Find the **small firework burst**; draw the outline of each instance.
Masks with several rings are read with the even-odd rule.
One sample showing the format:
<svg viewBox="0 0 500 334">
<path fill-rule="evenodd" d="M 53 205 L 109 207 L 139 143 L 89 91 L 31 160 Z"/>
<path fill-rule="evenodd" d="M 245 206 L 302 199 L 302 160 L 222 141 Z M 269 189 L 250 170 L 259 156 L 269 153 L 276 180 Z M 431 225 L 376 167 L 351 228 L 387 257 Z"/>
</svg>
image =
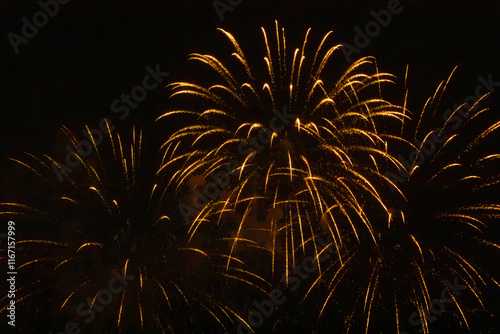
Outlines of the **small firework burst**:
<svg viewBox="0 0 500 334">
<path fill-rule="evenodd" d="M 51 166 L 57 161 L 47 156 L 39 157 L 30 154 L 26 160 L 14 160 L 37 174 L 48 184 L 47 199 L 43 206 L 18 203 L 1 203 L 2 215 L 12 215 L 19 223 L 22 236 L 34 236 L 17 242 L 20 283 L 16 292 L 17 306 L 26 315 L 30 314 L 29 324 L 20 324 L 19 328 L 42 330 L 49 322 L 54 330 L 65 328 L 66 322 L 72 321 L 85 331 L 100 329 L 109 332 L 156 330 L 160 332 L 190 333 L 201 330 L 208 324 L 220 330 L 233 323 L 238 317 L 227 296 L 229 286 L 236 288 L 238 282 L 245 282 L 264 291 L 265 281 L 237 266 L 225 267 L 226 255 L 218 255 L 217 248 L 207 239 L 198 238 L 188 243 L 186 236 L 187 229 L 175 205 L 179 194 L 164 185 L 170 181 L 155 177 L 156 171 L 154 164 L 144 157 L 143 131 L 134 128 L 130 136 L 109 133 L 109 138 L 97 138 L 87 129 L 94 154 L 75 153 L 73 158 L 80 160 L 81 167 L 70 173 L 62 170 L 63 182 L 59 184 Z M 72 132 L 64 129 L 76 151 L 78 142 Z M 6 296 L 2 301 L 2 313 L 6 310 Z"/>
</svg>

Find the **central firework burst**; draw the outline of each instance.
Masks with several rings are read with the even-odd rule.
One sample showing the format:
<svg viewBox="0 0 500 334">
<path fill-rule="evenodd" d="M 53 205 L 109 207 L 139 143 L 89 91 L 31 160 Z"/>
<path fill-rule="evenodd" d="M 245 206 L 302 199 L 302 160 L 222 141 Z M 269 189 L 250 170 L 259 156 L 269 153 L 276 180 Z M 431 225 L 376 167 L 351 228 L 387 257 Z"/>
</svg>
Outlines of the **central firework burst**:
<svg viewBox="0 0 500 334">
<path fill-rule="evenodd" d="M 264 63 L 266 71 L 255 71 L 233 35 L 219 28 L 232 44 L 234 61 L 227 65 L 211 55 L 193 54 L 189 58 L 209 67 L 215 76 L 213 84 L 205 86 L 186 82 L 177 82 L 170 85 L 173 91 L 172 96 L 187 96 L 193 104 L 187 108 L 169 111 L 158 118 L 187 122 L 165 142 L 164 150 L 172 159 L 162 167 L 182 161 L 182 169 L 176 174 L 178 185 L 189 183 L 199 197 L 206 197 L 202 207 L 195 208 L 192 200 L 183 213 L 191 223 L 192 236 L 203 222 L 211 221 L 218 224 L 233 222 L 233 242 L 229 250 L 230 258 L 246 245 L 270 251 L 273 274 L 278 255 L 287 268 L 295 265 L 297 251 L 305 255 L 308 250 L 317 255 L 315 237 L 319 234 L 329 234 L 340 253 L 345 235 L 369 232 L 374 242 L 373 228 L 366 214 L 367 210 L 387 210 L 373 183 L 386 180 L 380 169 L 401 164 L 386 152 L 387 141 L 400 139 L 387 133 L 392 124 L 399 124 L 405 116 L 402 108 L 393 105 L 381 97 L 381 84 L 391 82 L 392 76 L 386 73 L 379 73 L 374 59 L 369 57 L 354 62 L 338 75 L 332 74 L 342 66 L 334 66 L 332 59 L 341 54 L 341 45 L 329 45 L 330 31 L 321 39 L 314 50 L 308 51 L 309 29 L 300 48 L 290 48 L 285 37 L 285 32 L 276 21 L 275 32 L 270 35 L 262 28 L 265 50 Z M 230 185 L 224 192 L 220 189 Z"/>
</svg>

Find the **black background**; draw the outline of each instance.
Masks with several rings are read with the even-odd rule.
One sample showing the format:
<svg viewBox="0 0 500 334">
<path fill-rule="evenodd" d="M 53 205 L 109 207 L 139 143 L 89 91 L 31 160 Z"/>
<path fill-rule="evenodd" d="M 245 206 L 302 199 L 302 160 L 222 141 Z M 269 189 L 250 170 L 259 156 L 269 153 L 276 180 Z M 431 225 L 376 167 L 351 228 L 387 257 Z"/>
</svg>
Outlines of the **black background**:
<svg viewBox="0 0 500 334">
<path fill-rule="evenodd" d="M 58 13 L 16 54 L 7 38 L 9 31 L 20 35 L 23 15 L 30 20 L 39 7 L 35 1 L 7 0 L 0 6 L 0 116 L 0 201 L 10 198 L 21 188 L 31 188 L 24 180 L 24 172 L 18 171 L 8 157 L 20 158 L 23 152 L 61 155 L 65 151 L 59 128 L 63 124 L 76 131 L 81 131 L 86 123 L 95 126 L 104 117 L 110 117 L 120 128 L 135 123 L 149 124 L 165 110 L 169 108 L 168 89 L 159 86 L 122 122 L 110 110 L 111 102 L 141 83 L 146 74 L 145 67 L 159 64 L 162 70 L 170 73 L 164 84 L 179 80 L 195 80 L 196 75 L 186 58 L 193 52 L 227 55 L 228 45 L 216 28 L 221 27 L 233 33 L 244 50 L 255 56 L 262 57 L 261 25 L 272 31 L 275 18 L 284 26 L 291 45 L 299 46 L 308 27 L 314 28 L 312 33 L 321 36 L 332 29 L 335 42 L 354 44 L 355 27 L 363 28 L 372 18 L 370 10 L 378 11 L 387 8 L 387 1 L 332 1 L 316 0 L 300 1 L 244 0 L 231 11 L 225 12 L 221 21 L 211 1 L 87 1 L 73 0 L 61 6 Z M 417 110 L 434 91 L 440 81 L 446 78 L 455 66 L 459 66 L 447 92 L 443 110 L 473 94 L 480 75 L 486 78 L 491 74 L 494 81 L 500 81 L 500 4 L 499 0 L 483 1 L 416 1 L 402 0 L 403 11 L 394 17 L 358 56 L 376 55 L 381 70 L 396 74 L 402 83 L 406 66 L 409 65 L 410 104 Z M 485 106 L 492 108 L 497 120 L 500 111 L 498 91 L 486 101 Z M 163 139 L 169 135 L 169 125 L 162 124 L 159 134 Z"/>
</svg>

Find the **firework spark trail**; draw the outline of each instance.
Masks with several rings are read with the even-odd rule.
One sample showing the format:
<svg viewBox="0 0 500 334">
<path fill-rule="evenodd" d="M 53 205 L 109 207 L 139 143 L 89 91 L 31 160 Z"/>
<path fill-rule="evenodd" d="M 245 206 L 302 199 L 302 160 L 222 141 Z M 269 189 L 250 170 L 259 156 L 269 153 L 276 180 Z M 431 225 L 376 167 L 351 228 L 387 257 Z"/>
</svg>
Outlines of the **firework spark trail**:
<svg viewBox="0 0 500 334">
<path fill-rule="evenodd" d="M 457 68 L 455 68 L 451 73 L 447 80 L 440 83 L 433 96 L 428 99 L 418 120 L 417 126 L 414 132 L 411 150 L 412 150 L 407 159 L 400 155 L 398 159 L 404 167 L 395 174 L 388 170 L 383 174 L 396 183 L 405 183 L 417 169 L 423 164 L 430 160 L 431 164 L 441 154 L 446 151 L 446 147 L 455 141 L 460 138 L 457 133 L 453 134 L 458 129 L 465 126 L 474 120 L 481 117 L 488 109 L 479 109 L 480 106 L 495 90 L 494 86 L 499 85 L 491 79 L 491 74 L 488 78 L 488 81 L 481 76 L 477 77 L 481 83 L 475 88 L 475 96 L 470 95 L 466 97 L 461 105 L 454 104 L 452 108 L 446 110 L 443 114 L 444 123 L 431 131 L 424 132 L 420 131 L 422 122 L 428 122 L 433 123 L 444 92 Z M 498 128 L 498 123 L 491 126 L 488 130 L 467 145 L 464 152 L 467 152 L 473 148 L 482 140 Z M 405 80 L 405 94 L 404 105 L 406 110 L 408 91 L 406 87 L 406 79 L 408 75 L 408 68 L 407 66 Z M 483 89 L 488 89 L 487 93 L 483 94 L 479 93 Z M 401 136 L 403 136 L 404 128 L 404 122 L 401 129 Z M 397 187 L 392 187 L 393 191 L 397 190 Z M 430 118 L 425 116 L 430 115 L 430 111 L 432 111 Z M 421 142 L 418 138 L 423 138 Z"/>
</svg>

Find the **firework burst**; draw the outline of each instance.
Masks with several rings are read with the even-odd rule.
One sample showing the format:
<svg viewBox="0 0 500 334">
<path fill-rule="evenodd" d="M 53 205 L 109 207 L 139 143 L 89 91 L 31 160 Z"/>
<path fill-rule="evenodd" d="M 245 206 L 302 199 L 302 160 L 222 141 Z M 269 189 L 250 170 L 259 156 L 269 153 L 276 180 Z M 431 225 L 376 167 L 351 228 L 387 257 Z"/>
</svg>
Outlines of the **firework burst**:
<svg viewBox="0 0 500 334">
<path fill-rule="evenodd" d="M 27 159 L 15 161 L 40 176 L 48 184 L 47 201 L 42 205 L 28 205 L 20 203 L 1 203 L 2 214 L 12 216 L 17 222 L 23 236 L 34 236 L 17 242 L 19 277 L 24 278 L 16 291 L 17 307 L 32 317 L 26 328 L 42 330 L 44 321 L 64 329 L 67 321 L 72 321 L 85 331 L 99 329 L 108 332 L 140 332 L 153 329 L 159 332 L 190 333 L 203 330 L 202 326 L 213 324 L 214 331 L 220 331 L 237 320 L 238 316 L 227 296 L 228 291 L 237 288 L 240 281 L 254 287 L 267 286 L 263 280 L 241 268 L 241 261 L 227 269 L 225 265 L 226 255 L 219 255 L 216 248 L 202 232 L 188 244 L 186 236 L 187 229 L 174 204 L 179 194 L 163 186 L 169 181 L 154 177 L 156 171 L 154 165 L 143 157 L 149 148 L 143 144 L 143 130 L 133 129 L 131 137 L 112 133 L 108 123 L 109 138 L 99 139 L 87 128 L 88 138 L 92 138 L 93 154 L 75 153 L 74 158 L 80 160 L 80 166 L 70 173 L 62 169 L 63 182 L 58 183 L 52 167 L 57 162 L 49 156 L 37 157 L 29 154 Z M 79 143 L 71 131 L 63 128 L 76 152 Z M 6 309 L 4 296 L 2 312 Z"/>
<path fill-rule="evenodd" d="M 213 70 L 217 78 L 212 85 L 204 86 L 187 82 L 171 83 L 174 97 L 186 97 L 198 102 L 192 107 L 167 112 L 158 119 L 171 119 L 180 114 L 188 122 L 165 142 L 164 149 L 171 162 L 184 161 L 177 177 L 177 184 L 182 185 L 195 178 L 208 179 L 209 175 L 217 175 L 229 165 L 230 187 L 193 215 L 190 235 L 194 234 L 202 223 L 209 221 L 220 224 L 231 218 L 236 221 L 228 264 L 241 245 L 262 249 L 271 254 L 271 267 L 274 274 L 278 256 L 282 259 L 284 267 L 289 268 L 295 265 L 297 251 L 303 254 L 311 250 L 317 256 L 317 245 L 307 240 L 315 240 L 316 235 L 325 231 L 332 236 L 338 250 L 344 247 L 343 237 L 347 234 L 359 235 L 363 229 L 372 234 L 372 242 L 377 241 L 365 210 L 377 206 L 388 212 L 374 184 L 387 178 L 379 171 L 389 165 L 400 165 L 398 161 L 386 152 L 387 142 L 401 139 L 388 133 L 381 124 L 400 123 L 405 116 L 402 108 L 394 106 L 381 97 L 381 86 L 392 81 L 393 76 L 378 71 L 375 60 L 369 57 L 356 61 L 338 76 L 334 75 L 333 59 L 341 52 L 341 46 L 329 43 L 330 31 L 319 41 L 316 48 L 309 50 L 309 29 L 306 34 L 301 47 L 294 49 L 289 47 L 283 28 L 276 23 L 274 32 L 270 34 L 262 27 L 265 50 L 263 62 L 265 76 L 255 70 L 235 38 L 226 31 L 219 29 L 232 45 L 234 64 L 227 64 L 210 55 L 192 54 L 190 58 Z"/>
<path fill-rule="evenodd" d="M 366 243 L 351 248 L 345 255 L 346 261 L 332 263 L 314 283 L 308 293 L 314 296 L 313 286 L 322 287 L 319 291 L 326 291 L 327 297 L 320 309 L 321 316 L 336 314 L 340 319 L 344 316 L 347 332 L 366 332 L 383 328 L 389 332 L 404 333 L 417 330 L 427 334 L 432 330 L 431 323 L 439 317 L 451 327 L 470 330 L 470 318 L 490 319 L 487 310 L 488 294 L 500 285 L 493 277 L 498 275 L 488 262 L 498 257 L 500 248 L 495 221 L 500 217 L 500 203 L 491 195 L 498 191 L 499 176 L 498 171 L 500 154 L 488 145 L 500 123 L 489 124 L 485 129 L 480 125 L 492 118 L 487 109 L 478 108 L 488 94 L 471 106 L 461 105 L 446 116 L 442 125 L 436 119 L 442 95 L 452 75 L 440 84 L 433 97 L 429 98 L 418 118 L 413 122 L 406 122 L 401 129 L 401 135 L 408 139 L 406 147 L 389 147 L 389 152 L 394 149 L 393 154 L 411 152 L 409 159 L 399 156 L 404 168 L 387 174 L 394 181 L 391 185 L 392 191 L 384 192 L 390 215 L 384 226 L 383 222 L 376 224 L 377 243 L 374 247 Z M 345 300 L 347 294 L 354 297 L 347 303 L 340 304 L 338 300 Z M 457 284 L 462 287 L 462 294 L 456 290 Z M 459 118 L 462 126 L 456 131 Z M 432 124 L 439 124 L 433 130 Z M 441 315 L 445 308 L 448 313 Z M 398 192 L 405 196 L 395 196 Z M 393 188 L 397 183 L 398 191 Z"/>
</svg>

